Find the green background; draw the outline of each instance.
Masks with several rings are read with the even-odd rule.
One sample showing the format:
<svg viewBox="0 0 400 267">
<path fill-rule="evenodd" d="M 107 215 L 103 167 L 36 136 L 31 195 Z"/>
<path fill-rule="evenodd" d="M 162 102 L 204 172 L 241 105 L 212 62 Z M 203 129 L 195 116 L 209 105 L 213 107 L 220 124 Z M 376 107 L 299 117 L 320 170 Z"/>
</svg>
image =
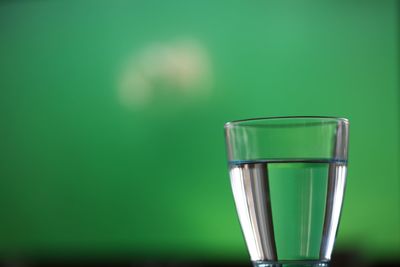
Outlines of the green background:
<svg viewBox="0 0 400 267">
<path fill-rule="evenodd" d="M 286 115 L 325 115 L 347 117 L 351 121 L 348 182 L 337 244 L 338 249 L 354 248 L 373 258 L 398 258 L 400 254 L 399 111 L 399 7 L 396 1 L 51 1 L 2 1 L 0 6 L 0 252 L 4 255 L 118 255 L 125 253 L 139 256 L 220 259 L 248 259 L 235 211 L 228 178 L 222 126 L 226 121 L 251 117 Z M 153 44 L 173 42 L 181 39 L 197 40 L 210 59 L 210 83 L 196 89 L 205 93 L 192 94 L 175 89 L 176 85 L 155 79 L 151 96 L 142 104 L 134 100 L 125 105 L 118 93 L 121 70 L 127 60 Z"/>
</svg>

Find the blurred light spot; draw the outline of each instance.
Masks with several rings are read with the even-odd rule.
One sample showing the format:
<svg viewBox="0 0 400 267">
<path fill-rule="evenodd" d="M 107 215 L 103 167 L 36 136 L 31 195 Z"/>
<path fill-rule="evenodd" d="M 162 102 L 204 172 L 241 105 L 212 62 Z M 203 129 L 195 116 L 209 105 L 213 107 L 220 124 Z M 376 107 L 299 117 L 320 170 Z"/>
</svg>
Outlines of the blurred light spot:
<svg viewBox="0 0 400 267">
<path fill-rule="evenodd" d="M 182 95 L 193 98 L 208 94 L 212 86 L 211 67 L 209 56 L 205 48 L 199 41 L 189 39 L 172 42 L 158 43 L 150 44 L 138 53 L 132 56 L 124 66 L 119 76 L 118 85 L 118 94 L 121 104 L 128 107 L 143 107 L 150 103 L 159 90 L 167 90 L 168 94 Z"/>
</svg>

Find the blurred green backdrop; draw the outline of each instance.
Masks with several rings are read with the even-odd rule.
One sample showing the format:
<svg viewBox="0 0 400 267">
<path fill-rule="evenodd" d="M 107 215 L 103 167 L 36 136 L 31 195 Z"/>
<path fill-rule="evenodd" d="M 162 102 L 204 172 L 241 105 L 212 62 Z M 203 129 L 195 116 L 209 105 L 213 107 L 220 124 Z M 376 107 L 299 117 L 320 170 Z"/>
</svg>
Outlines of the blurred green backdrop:
<svg viewBox="0 0 400 267">
<path fill-rule="evenodd" d="M 162 257 L 221 259 L 248 259 L 235 212 L 227 173 L 222 124 L 226 121 L 251 117 L 286 115 L 326 115 L 348 117 L 351 123 L 349 170 L 345 203 L 336 247 L 358 249 L 370 257 L 399 257 L 400 249 L 399 114 L 399 6 L 395 1 L 111 1 L 2 1 L 0 6 L 0 252 L 5 256 L 48 254 L 65 255 L 90 254 L 117 255 L 124 253 Z"/>
</svg>

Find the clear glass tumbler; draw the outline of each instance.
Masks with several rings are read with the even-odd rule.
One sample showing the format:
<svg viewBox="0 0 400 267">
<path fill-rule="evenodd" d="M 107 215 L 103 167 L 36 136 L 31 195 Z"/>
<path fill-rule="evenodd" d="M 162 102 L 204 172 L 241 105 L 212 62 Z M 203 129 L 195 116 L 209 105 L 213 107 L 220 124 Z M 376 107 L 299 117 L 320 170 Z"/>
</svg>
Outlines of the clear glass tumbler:
<svg viewBox="0 0 400 267">
<path fill-rule="evenodd" d="M 236 207 L 242 230 L 252 262 L 256 267 L 309 266 L 327 266 L 330 259 L 339 222 L 345 186 L 347 165 L 349 123 L 347 119 L 330 117 L 273 117 L 269 118 L 252 119 L 229 122 L 225 124 L 225 134 L 229 166 L 230 179 Z"/>
</svg>

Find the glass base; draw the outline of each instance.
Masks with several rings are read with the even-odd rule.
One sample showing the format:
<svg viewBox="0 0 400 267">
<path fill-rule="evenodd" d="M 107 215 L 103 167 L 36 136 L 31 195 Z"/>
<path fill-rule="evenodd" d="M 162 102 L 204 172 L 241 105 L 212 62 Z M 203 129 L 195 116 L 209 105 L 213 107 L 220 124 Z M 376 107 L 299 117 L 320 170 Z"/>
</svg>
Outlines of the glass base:
<svg viewBox="0 0 400 267">
<path fill-rule="evenodd" d="M 280 261 L 276 262 L 268 261 L 254 261 L 252 262 L 254 267 L 328 267 L 328 262 L 324 261 Z"/>
</svg>

